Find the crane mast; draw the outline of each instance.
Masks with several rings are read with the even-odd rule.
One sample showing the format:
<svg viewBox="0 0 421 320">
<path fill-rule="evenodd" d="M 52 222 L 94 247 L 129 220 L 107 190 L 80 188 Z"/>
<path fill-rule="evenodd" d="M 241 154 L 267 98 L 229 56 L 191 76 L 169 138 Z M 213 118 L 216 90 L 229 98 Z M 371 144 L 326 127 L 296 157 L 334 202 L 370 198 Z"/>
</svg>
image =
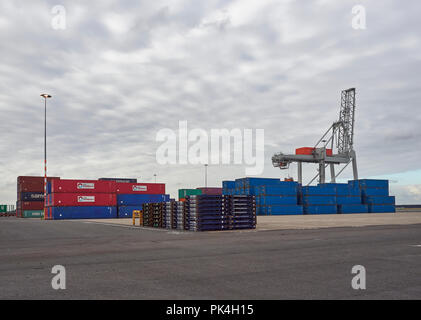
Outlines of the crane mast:
<svg viewBox="0 0 421 320">
<path fill-rule="evenodd" d="M 272 158 L 273 166 L 282 169 L 288 169 L 291 163 L 297 163 L 298 171 L 298 182 L 302 183 L 302 173 L 303 163 L 313 163 L 318 164 L 318 174 L 307 184 L 311 184 L 317 177 L 320 184 L 326 182 L 326 176 L 325 172 L 328 165 L 330 168 L 331 182 L 336 182 L 336 178 L 340 175 L 349 164 L 352 163 L 354 179 L 358 180 L 358 174 L 356 158 L 356 153 L 353 147 L 356 99 L 355 88 L 352 88 L 342 91 L 341 98 L 341 105 L 339 115 L 339 120 L 333 123 L 322 137 L 318 141 L 313 148 L 301 148 L 296 150 L 296 154 L 283 154 L 282 152 L 275 154 Z M 335 165 L 340 165 L 344 163 L 344 167 L 340 170 L 338 174 L 335 173 Z"/>
</svg>

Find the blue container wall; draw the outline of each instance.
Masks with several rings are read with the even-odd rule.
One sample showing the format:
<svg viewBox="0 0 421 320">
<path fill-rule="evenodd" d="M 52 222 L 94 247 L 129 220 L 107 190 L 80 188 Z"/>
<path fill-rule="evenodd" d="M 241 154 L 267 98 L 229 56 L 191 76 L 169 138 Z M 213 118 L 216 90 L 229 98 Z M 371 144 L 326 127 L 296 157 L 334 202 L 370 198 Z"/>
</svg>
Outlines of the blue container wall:
<svg viewBox="0 0 421 320">
<path fill-rule="evenodd" d="M 234 189 L 235 187 L 235 181 L 223 181 L 222 184 L 223 189 Z"/>
<path fill-rule="evenodd" d="M 53 219 L 57 220 L 62 219 L 98 219 L 113 218 L 117 218 L 117 208 L 115 207 L 91 206 L 87 207 L 51 207 Z"/>
<path fill-rule="evenodd" d="M 256 206 L 256 214 L 259 215 L 302 215 L 303 213 L 303 206 L 297 205 L 275 205 L 271 206 Z"/>
<path fill-rule="evenodd" d="M 297 185 L 291 185 L 287 186 L 283 185 L 278 185 L 280 186 L 259 186 L 255 187 L 255 194 L 258 195 L 262 194 L 265 195 L 287 195 L 296 196 L 298 187 Z"/>
<path fill-rule="evenodd" d="M 301 191 L 303 195 L 314 195 L 318 196 L 323 195 L 331 195 L 335 196 L 336 194 L 336 189 L 332 186 L 328 187 L 314 186 L 306 186 L 301 188 Z"/>
<path fill-rule="evenodd" d="M 354 186 L 358 186 L 361 188 L 381 188 L 388 189 L 389 187 L 389 181 L 387 180 L 367 179 L 362 179 L 360 180 L 352 180 L 348 181 L 349 184 Z"/>
<path fill-rule="evenodd" d="M 152 194 L 154 195 L 142 194 L 118 194 L 117 197 L 117 202 L 118 206 L 131 206 L 142 205 L 143 203 L 160 202 L 164 202 L 169 201 L 170 196 L 168 195 L 160 195 Z"/>
</svg>

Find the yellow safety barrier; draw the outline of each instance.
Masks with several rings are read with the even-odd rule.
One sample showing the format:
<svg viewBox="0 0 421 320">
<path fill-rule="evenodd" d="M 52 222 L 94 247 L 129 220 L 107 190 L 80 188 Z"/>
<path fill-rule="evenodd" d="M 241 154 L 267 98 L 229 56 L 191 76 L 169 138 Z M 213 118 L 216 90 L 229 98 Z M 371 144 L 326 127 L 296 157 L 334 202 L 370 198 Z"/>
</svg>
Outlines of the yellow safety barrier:
<svg viewBox="0 0 421 320">
<path fill-rule="evenodd" d="M 139 218 L 139 226 L 143 226 L 143 212 L 140 210 L 133 210 L 132 215 L 133 222 L 133 226 L 135 226 L 135 219 L 138 218 Z"/>
</svg>

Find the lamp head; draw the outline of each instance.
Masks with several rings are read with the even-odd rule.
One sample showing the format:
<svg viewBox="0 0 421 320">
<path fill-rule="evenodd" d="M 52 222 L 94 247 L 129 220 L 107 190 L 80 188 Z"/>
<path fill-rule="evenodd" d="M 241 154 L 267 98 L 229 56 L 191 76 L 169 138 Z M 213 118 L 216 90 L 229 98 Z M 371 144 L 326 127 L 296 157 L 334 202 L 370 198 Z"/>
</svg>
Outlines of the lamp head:
<svg viewBox="0 0 421 320">
<path fill-rule="evenodd" d="M 48 98 L 51 98 L 52 96 L 48 94 L 41 94 L 40 96 L 46 98 L 44 99 Z"/>
</svg>

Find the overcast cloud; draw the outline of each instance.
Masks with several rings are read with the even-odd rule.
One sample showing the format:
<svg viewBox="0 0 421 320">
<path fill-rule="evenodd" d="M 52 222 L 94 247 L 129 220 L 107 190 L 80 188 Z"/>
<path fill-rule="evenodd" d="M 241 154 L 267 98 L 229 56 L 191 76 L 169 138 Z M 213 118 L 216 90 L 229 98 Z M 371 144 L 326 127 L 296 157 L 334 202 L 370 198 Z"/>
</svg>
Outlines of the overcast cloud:
<svg viewBox="0 0 421 320">
<path fill-rule="evenodd" d="M 355 144 L 361 178 L 380 177 L 392 179 L 391 188 L 399 203 L 421 203 L 421 112 L 421 65 L 420 20 L 421 4 L 418 0 L 336 1 L 244 1 L 109 1 L 34 1 L 2 0 L 0 4 L 0 104 L 1 117 L 0 164 L 0 203 L 14 203 L 16 199 L 16 177 L 20 175 L 43 175 L 43 102 L 39 93 L 47 92 L 54 96 L 48 103 L 48 174 L 65 178 L 138 177 L 142 181 L 151 182 L 155 172 L 174 198 L 178 188 L 204 186 L 204 170 L 202 165 L 161 166 L 156 163 L 155 152 L 160 143 L 155 141 L 156 132 L 163 128 L 178 129 L 178 120 L 187 120 L 190 128 L 265 129 L 265 168 L 263 176 L 284 178 L 288 173 L 272 167 L 271 157 L 276 151 L 293 152 L 296 147 L 312 146 L 338 116 L 341 90 L 356 86 L 357 98 Z M 222 180 L 243 177 L 245 166 L 209 166 L 209 185 L 219 186 Z M 358 31 L 352 28 L 352 7 L 358 4 L 365 5 L 367 12 L 367 29 Z M 51 8 L 61 4 L 66 10 L 66 30 L 53 30 Z M 309 179 L 315 174 L 315 166 L 305 166 L 305 179 Z M 351 170 L 345 170 L 344 181 L 351 177 Z M 293 166 L 289 174 L 296 174 Z"/>
</svg>

